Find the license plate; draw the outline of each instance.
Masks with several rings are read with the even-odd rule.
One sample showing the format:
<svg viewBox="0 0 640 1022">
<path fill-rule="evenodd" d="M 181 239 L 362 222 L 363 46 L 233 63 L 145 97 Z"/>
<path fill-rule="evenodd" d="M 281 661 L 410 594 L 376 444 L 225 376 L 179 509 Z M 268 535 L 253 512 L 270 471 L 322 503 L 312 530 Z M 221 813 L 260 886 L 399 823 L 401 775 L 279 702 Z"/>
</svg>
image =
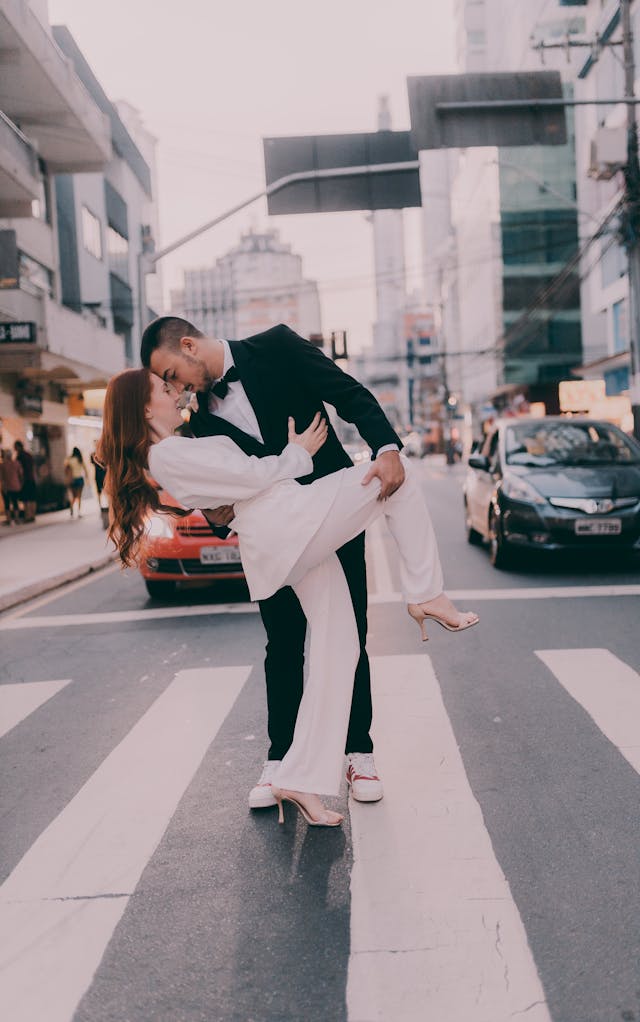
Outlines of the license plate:
<svg viewBox="0 0 640 1022">
<path fill-rule="evenodd" d="M 602 519 L 577 519 L 575 522 L 575 533 L 578 535 L 619 535 L 622 530 L 622 521 L 618 518 L 604 518 Z"/>
<path fill-rule="evenodd" d="M 210 546 L 208 547 L 202 547 L 200 551 L 200 562 L 203 564 L 214 564 L 236 562 L 240 562 L 240 552 L 238 547 L 232 546 L 227 547 L 223 546 Z"/>
</svg>

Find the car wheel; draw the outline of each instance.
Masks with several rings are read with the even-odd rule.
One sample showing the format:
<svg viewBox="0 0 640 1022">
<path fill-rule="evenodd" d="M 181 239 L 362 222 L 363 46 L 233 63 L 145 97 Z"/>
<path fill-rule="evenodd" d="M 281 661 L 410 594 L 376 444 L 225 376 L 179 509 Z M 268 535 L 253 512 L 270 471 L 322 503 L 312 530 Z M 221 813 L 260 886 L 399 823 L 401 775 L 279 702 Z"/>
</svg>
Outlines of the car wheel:
<svg viewBox="0 0 640 1022">
<path fill-rule="evenodd" d="M 145 584 L 148 592 L 152 598 L 162 600 L 170 600 L 174 598 L 176 594 L 176 582 L 168 580 L 145 580 Z"/>
<path fill-rule="evenodd" d="M 479 546 L 483 544 L 483 536 L 471 525 L 471 517 L 466 499 L 464 503 L 465 517 L 465 526 L 467 541 L 470 545 Z"/>
<path fill-rule="evenodd" d="M 490 516 L 489 529 L 489 538 L 490 560 L 491 564 L 498 570 L 503 570 L 509 567 L 512 562 L 512 553 L 508 548 L 508 544 L 503 535 L 499 521 L 493 511 Z"/>
</svg>

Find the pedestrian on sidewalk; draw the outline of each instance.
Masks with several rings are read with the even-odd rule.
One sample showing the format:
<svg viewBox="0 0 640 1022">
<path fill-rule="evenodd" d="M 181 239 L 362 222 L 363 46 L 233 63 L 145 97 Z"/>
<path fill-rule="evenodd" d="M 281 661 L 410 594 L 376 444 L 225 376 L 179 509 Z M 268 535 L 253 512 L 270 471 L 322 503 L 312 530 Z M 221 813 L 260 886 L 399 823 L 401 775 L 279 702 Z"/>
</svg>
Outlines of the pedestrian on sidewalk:
<svg viewBox="0 0 640 1022">
<path fill-rule="evenodd" d="M 103 493 L 106 471 L 96 458 L 96 445 L 94 445 L 94 449 L 90 456 L 90 460 L 93 466 L 94 472 L 94 477 L 95 485 L 98 497 L 98 503 L 100 508 L 102 508 L 102 493 Z"/>
<path fill-rule="evenodd" d="M 3 449 L 2 454 L 2 461 L 0 465 L 0 488 L 2 492 L 6 517 L 5 526 L 17 525 L 19 518 L 19 503 L 23 482 L 23 475 L 22 468 L 19 462 L 13 458 L 11 449 Z"/>
<path fill-rule="evenodd" d="M 21 464 L 23 480 L 20 498 L 23 504 L 24 514 L 24 523 L 35 522 L 36 514 L 36 480 L 34 457 L 25 449 L 22 441 L 16 440 L 14 446 L 17 461 Z"/>
<path fill-rule="evenodd" d="M 77 517 L 81 518 L 81 505 L 82 497 L 85 481 L 88 477 L 82 454 L 78 447 L 74 447 L 71 453 L 64 462 L 65 480 L 69 490 L 70 506 L 70 514 L 73 519 L 74 513 L 74 508 L 77 503 Z"/>
</svg>

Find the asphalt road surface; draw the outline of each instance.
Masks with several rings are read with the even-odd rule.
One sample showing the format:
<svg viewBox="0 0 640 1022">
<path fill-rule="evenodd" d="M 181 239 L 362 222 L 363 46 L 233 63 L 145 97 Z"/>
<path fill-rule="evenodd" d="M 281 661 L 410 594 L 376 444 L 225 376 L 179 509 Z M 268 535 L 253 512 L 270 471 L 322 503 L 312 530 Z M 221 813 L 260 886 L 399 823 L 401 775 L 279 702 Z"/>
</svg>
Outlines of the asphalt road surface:
<svg viewBox="0 0 640 1022">
<path fill-rule="evenodd" d="M 463 532 L 460 467 L 420 464 L 438 535 L 448 589 L 463 607 L 479 611 L 481 625 L 458 637 L 431 625 L 425 646 L 400 601 L 393 541 L 377 526 L 369 535 L 370 629 L 377 764 L 385 785 L 385 799 L 377 805 L 348 804 L 346 790 L 330 804 L 350 811 L 341 830 L 310 829 L 290 811 L 282 828 L 274 810 L 248 812 L 246 798 L 266 755 L 262 626 L 241 584 L 185 593 L 169 607 L 151 602 L 138 575 L 112 569 L 0 617 L 0 883 L 0 1006 L 6 1022 L 504 1022 L 632 1022 L 640 1019 L 640 558 L 535 559 L 504 573 L 490 568 L 486 551 L 466 545 Z"/>
</svg>

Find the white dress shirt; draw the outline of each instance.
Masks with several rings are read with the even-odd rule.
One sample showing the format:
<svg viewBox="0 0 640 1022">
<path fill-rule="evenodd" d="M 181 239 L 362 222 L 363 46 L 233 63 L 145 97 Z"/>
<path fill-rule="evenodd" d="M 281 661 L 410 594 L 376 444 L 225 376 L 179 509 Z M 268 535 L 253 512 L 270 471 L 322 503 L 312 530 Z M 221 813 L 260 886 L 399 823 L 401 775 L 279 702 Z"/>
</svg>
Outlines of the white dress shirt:
<svg viewBox="0 0 640 1022">
<path fill-rule="evenodd" d="M 264 442 L 254 410 L 247 396 L 242 382 L 238 380 L 228 384 L 228 391 L 224 398 L 220 398 L 211 391 L 209 395 L 208 409 L 211 414 L 215 414 L 224 419 L 261 442 Z M 223 375 L 235 364 L 228 341 L 222 339 L 224 354 Z"/>
</svg>

